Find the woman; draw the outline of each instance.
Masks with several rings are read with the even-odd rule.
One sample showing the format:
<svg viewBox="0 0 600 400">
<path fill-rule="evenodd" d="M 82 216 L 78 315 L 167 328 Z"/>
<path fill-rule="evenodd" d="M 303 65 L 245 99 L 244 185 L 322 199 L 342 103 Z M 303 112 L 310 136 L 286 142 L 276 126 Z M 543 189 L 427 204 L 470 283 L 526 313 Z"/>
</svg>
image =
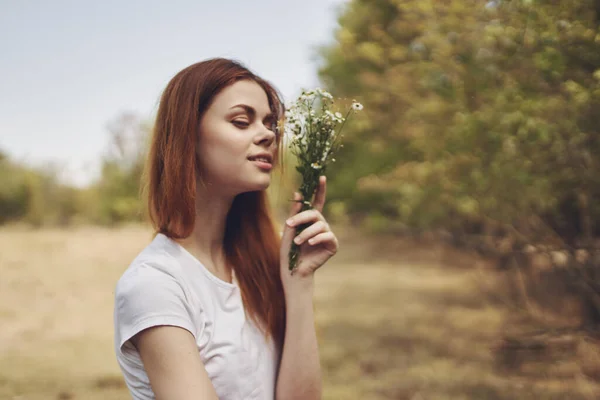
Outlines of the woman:
<svg viewBox="0 0 600 400">
<path fill-rule="evenodd" d="M 236 62 L 224 59 L 213 59 L 192 65 L 178 73 L 167 85 L 160 102 L 145 174 L 149 212 L 155 231 L 154 238 L 133 261 L 117 283 L 115 297 L 115 352 L 133 399 L 219 399 L 223 400 L 272 399 L 318 399 L 321 395 L 319 355 L 314 325 L 313 304 L 314 272 L 338 251 L 338 242 L 321 213 L 325 201 L 326 183 L 322 176 L 311 210 L 300 212 L 300 196 L 296 193 L 281 239 L 272 221 L 265 191 L 270 183 L 272 170 L 280 155 L 281 139 L 276 127 L 284 111 L 283 103 L 272 86 Z M 288 269 L 288 253 L 293 239 L 302 246 L 297 268 L 292 275 Z M 294 225 L 311 224 L 295 238 Z"/>
</svg>

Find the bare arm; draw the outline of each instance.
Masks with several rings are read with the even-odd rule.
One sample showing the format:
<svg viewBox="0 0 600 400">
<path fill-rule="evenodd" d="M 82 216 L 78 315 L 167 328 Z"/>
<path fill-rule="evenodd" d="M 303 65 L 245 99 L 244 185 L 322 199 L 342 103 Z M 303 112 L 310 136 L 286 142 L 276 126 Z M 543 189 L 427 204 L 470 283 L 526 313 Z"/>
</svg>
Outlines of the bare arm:
<svg viewBox="0 0 600 400">
<path fill-rule="evenodd" d="M 286 293 L 286 304 L 287 318 L 285 337 L 281 362 L 278 375 L 276 390 L 276 400 L 289 400 L 300 399 L 304 400 L 321 399 L 322 391 L 322 385 L 318 345 L 315 328 L 313 304 L 313 284 L 311 276 L 306 283 L 306 287 L 298 292 Z"/>
<path fill-rule="evenodd" d="M 157 400 L 219 400 L 199 355 L 193 335 L 185 329 L 173 326 L 158 326 L 144 330 L 132 338 L 132 342 L 139 352 L 152 388 Z"/>
<path fill-rule="evenodd" d="M 295 203 L 292 207 L 282 235 L 280 258 L 281 276 L 286 302 L 286 330 L 276 390 L 276 399 L 281 400 L 320 400 L 322 395 L 322 382 L 318 344 L 315 327 L 313 302 L 314 284 L 314 272 L 319 268 L 337 252 L 339 246 L 337 238 L 321 213 L 325 202 L 326 184 L 326 177 L 321 175 L 313 204 L 314 209 L 301 211 L 302 197 L 298 192 L 294 194 Z M 289 270 L 289 254 L 293 239 L 300 248 L 297 265 L 292 275 Z M 295 227 L 303 224 L 310 225 L 297 235 Z"/>
</svg>

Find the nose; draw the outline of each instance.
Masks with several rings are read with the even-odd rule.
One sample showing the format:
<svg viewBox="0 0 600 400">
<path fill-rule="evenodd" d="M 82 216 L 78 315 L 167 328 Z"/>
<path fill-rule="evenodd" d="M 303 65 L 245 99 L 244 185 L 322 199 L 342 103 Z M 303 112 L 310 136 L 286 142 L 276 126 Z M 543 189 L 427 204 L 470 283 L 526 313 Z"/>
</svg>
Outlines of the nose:
<svg viewBox="0 0 600 400">
<path fill-rule="evenodd" d="M 270 147 L 275 140 L 276 136 L 275 132 L 263 125 L 262 129 L 257 134 L 255 138 L 255 143 L 259 145 L 262 145 L 266 147 Z"/>
</svg>

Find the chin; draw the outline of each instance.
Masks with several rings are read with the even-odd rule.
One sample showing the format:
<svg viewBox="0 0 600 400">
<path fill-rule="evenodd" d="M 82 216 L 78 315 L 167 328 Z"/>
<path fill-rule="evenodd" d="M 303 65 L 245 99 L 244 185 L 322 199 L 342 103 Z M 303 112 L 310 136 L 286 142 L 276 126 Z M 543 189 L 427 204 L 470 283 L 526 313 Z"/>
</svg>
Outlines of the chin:
<svg viewBox="0 0 600 400">
<path fill-rule="evenodd" d="M 246 186 L 246 190 L 242 191 L 245 192 L 251 192 L 264 191 L 268 189 L 271 183 L 270 179 L 269 179 L 262 182 L 254 182 L 253 184 L 249 185 Z"/>
<path fill-rule="evenodd" d="M 266 190 L 268 189 L 270 185 L 270 181 L 269 181 L 264 184 L 260 185 L 257 186 L 259 187 L 255 190 L 257 191 L 261 191 Z"/>
</svg>

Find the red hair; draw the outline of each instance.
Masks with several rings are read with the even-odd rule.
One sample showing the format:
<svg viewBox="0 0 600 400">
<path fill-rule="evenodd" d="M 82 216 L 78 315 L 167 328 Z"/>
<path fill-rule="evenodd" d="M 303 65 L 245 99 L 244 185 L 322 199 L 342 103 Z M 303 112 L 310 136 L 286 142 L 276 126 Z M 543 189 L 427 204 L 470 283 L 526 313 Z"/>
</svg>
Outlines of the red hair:
<svg viewBox="0 0 600 400">
<path fill-rule="evenodd" d="M 280 97 L 274 87 L 235 61 L 219 58 L 193 64 L 181 71 L 173 77 L 162 94 L 154 127 L 144 176 L 149 216 L 156 233 L 162 233 L 173 239 L 187 238 L 192 232 L 195 224 L 196 184 L 200 177 L 196 152 L 200 121 L 217 94 L 227 87 L 241 80 L 253 81 L 260 85 L 266 92 L 271 110 L 279 119 L 283 117 L 284 107 Z M 227 216 L 224 244 L 226 260 L 234 269 L 246 311 L 264 332 L 266 337 L 271 336 L 278 346 L 282 346 L 285 329 L 285 299 L 281 281 L 279 261 L 280 239 L 273 220 L 266 191 L 257 191 L 240 194 L 234 200 Z M 276 154 L 280 154 L 281 140 L 278 134 Z"/>
</svg>

